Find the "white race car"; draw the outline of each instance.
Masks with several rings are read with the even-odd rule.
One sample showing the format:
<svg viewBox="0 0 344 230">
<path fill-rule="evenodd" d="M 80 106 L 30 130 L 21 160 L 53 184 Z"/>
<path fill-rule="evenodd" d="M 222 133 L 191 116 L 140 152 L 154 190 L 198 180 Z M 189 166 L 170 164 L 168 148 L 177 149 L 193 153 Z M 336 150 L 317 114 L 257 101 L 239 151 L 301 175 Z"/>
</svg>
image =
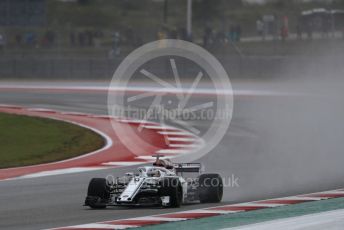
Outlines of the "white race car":
<svg viewBox="0 0 344 230">
<path fill-rule="evenodd" d="M 213 203 L 222 201 L 223 189 L 223 183 L 219 174 L 201 174 L 201 164 L 197 163 L 179 163 L 173 164 L 168 160 L 161 160 L 158 155 L 156 161 L 152 166 L 139 167 L 136 173 L 126 173 L 125 176 L 117 178 L 112 182 L 104 178 L 93 178 L 89 184 L 85 205 L 95 209 L 102 209 L 108 206 L 129 205 L 157 205 L 169 207 L 180 207 L 182 203 L 188 203 L 196 201 L 203 203 Z M 191 178 L 183 176 L 187 173 L 197 173 L 197 177 Z"/>
</svg>

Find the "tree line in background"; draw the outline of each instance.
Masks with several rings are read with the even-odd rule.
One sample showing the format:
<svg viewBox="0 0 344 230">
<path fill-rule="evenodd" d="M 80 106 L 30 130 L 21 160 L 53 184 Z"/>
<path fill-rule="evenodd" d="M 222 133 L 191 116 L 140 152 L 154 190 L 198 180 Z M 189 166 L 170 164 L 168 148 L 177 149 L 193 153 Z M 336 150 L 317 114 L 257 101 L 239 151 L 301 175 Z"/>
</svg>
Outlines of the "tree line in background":
<svg viewBox="0 0 344 230">
<path fill-rule="evenodd" d="M 33 47 L 53 47 L 57 43 L 61 46 L 89 47 L 112 46 L 114 53 L 119 53 L 118 47 L 127 44 L 133 46 L 137 46 L 145 42 L 165 37 L 184 39 L 191 39 L 186 36 L 186 0 L 81 0 L 72 1 L 46 0 L 46 22 L 44 26 L 36 27 L 25 26 L 7 27 L 0 31 L 4 37 L 8 37 L 6 42 L 16 44 L 28 44 Z M 227 37 L 233 41 L 239 41 L 241 36 L 253 36 L 257 34 L 257 21 L 265 15 L 272 15 L 282 21 L 287 16 L 289 29 L 297 32 L 299 18 L 302 11 L 317 8 L 335 9 L 334 8 L 344 9 L 344 0 L 323 1 L 281 0 L 267 0 L 265 4 L 249 4 L 247 0 L 193 0 L 193 41 L 201 41 L 205 44 L 214 39 L 223 40 Z M 280 28 L 275 28 L 277 32 Z M 208 38 L 204 37 L 209 34 Z"/>
</svg>

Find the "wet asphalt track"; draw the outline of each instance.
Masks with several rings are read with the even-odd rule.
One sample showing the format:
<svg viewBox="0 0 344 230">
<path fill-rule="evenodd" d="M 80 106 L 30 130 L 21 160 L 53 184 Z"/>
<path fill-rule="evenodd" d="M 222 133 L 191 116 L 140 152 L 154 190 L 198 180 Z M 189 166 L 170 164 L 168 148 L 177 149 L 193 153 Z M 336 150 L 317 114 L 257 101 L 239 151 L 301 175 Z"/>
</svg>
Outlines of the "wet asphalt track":
<svg viewBox="0 0 344 230">
<path fill-rule="evenodd" d="M 344 125 L 342 121 L 344 110 L 340 99 L 324 97 L 292 95 L 248 96 L 241 95 L 234 98 L 234 111 L 232 123 L 226 135 L 216 149 L 198 161 L 204 163 L 208 172 L 219 172 L 224 178 L 238 177 L 239 187 L 225 187 L 223 203 L 232 203 L 297 194 L 344 187 L 344 155 L 343 151 Z M 110 174 L 119 176 L 133 168 L 122 168 L 120 169 L 19 180 L 0 182 L 0 229 L 38 229 L 64 226 L 116 219 L 142 216 L 177 211 L 173 209 L 147 208 L 109 208 L 105 210 L 91 210 L 82 206 L 88 182 L 93 177 L 102 177 Z M 0 91 L 0 103 L 7 104 L 17 104 L 32 107 L 49 108 L 102 114 L 106 113 L 106 94 L 98 93 L 46 93 L 10 92 Z M 194 209 L 214 204 L 205 205 L 195 204 L 183 206 L 181 210 Z M 196 124 L 198 128 L 207 127 L 207 123 L 203 121 Z M 234 85 L 234 89 L 244 88 L 246 84 Z"/>
</svg>

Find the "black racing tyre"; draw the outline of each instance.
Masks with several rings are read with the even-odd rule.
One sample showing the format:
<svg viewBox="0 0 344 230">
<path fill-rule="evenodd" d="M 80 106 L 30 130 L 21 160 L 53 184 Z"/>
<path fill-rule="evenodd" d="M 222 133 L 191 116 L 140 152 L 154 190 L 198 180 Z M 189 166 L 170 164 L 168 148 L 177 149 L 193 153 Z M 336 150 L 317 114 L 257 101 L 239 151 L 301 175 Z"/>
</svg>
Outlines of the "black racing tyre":
<svg viewBox="0 0 344 230">
<path fill-rule="evenodd" d="M 183 192 L 181 184 L 178 178 L 164 178 L 160 183 L 160 185 L 161 187 L 159 192 L 160 196 L 169 196 L 170 198 L 170 203 L 169 207 L 176 208 L 180 207 L 182 203 L 183 196 Z"/>
<path fill-rule="evenodd" d="M 102 178 L 93 178 L 90 182 L 88 188 L 87 196 L 85 204 L 95 209 L 101 209 L 106 208 L 106 204 L 110 198 L 110 189 L 106 179 Z"/>
<path fill-rule="evenodd" d="M 223 183 L 222 179 L 219 174 L 201 174 L 199 178 L 199 188 L 198 186 L 199 199 L 201 203 L 217 203 L 221 202 L 223 194 Z"/>
</svg>

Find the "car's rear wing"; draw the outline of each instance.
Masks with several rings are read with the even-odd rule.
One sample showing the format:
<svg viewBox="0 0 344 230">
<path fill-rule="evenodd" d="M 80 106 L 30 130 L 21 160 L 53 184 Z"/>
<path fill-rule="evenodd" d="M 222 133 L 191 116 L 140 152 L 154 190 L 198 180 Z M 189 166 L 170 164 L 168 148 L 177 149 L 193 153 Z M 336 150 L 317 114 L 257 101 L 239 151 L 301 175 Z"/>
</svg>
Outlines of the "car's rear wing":
<svg viewBox="0 0 344 230">
<path fill-rule="evenodd" d="M 201 163 L 174 163 L 173 165 L 176 173 L 201 173 L 203 171 L 203 167 Z"/>
</svg>

